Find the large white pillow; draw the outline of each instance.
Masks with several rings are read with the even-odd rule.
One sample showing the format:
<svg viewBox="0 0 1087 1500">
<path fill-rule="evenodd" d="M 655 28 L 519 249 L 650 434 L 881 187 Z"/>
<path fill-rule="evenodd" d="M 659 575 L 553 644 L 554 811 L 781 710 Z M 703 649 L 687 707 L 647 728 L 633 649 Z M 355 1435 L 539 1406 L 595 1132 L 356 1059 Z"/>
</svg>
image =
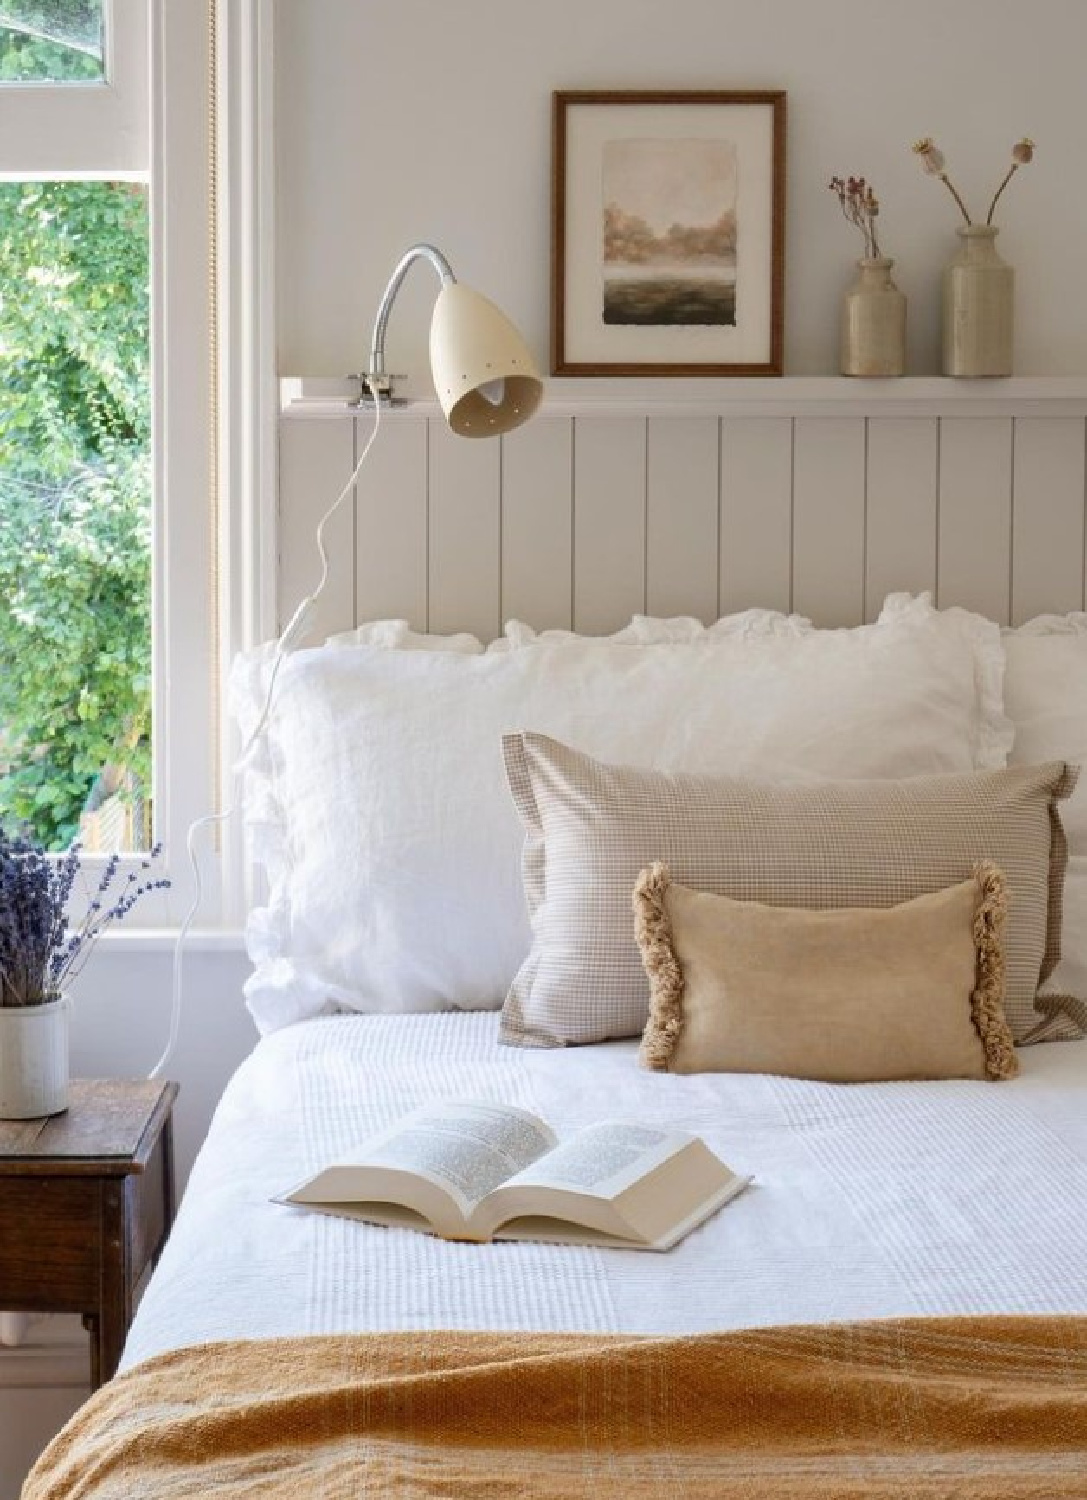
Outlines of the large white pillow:
<svg viewBox="0 0 1087 1500">
<path fill-rule="evenodd" d="M 997 627 L 961 611 L 943 612 L 904 596 L 890 602 L 881 623 L 850 630 L 816 631 L 806 622 L 758 610 L 704 629 L 694 621 L 635 621 L 619 638 L 595 639 L 509 626 L 505 639 L 485 650 L 469 636 L 439 645 L 389 621 L 285 661 L 268 730 L 251 764 L 246 801 L 253 846 L 270 879 L 269 903 L 252 914 L 247 933 L 255 970 L 246 987 L 248 1003 L 262 1032 L 337 1006 L 390 1011 L 499 1007 L 530 942 L 520 877 L 522 831 L 505 786 L 501 734 L 529 728 L 563 740 L 601 759 L 641 766 L 789 779 L 881 777 L 1003 766 L 1012 737 L 1001 708 L 1003 657 Z M 234 672 L 235 704 L 243 732 L 254 724 L 264 699 L 269 651 L 240 657 Z"/>
<path fill-rule="evenodd" d="M 1042 616 L 1002 635 L 1007 659 L 1005 684 L 1006 710 L 1016 728 L 1011 763 L 1032 763 L 1057 758 L 1087 766 L 1087 614 L 1077 612 L 1064 616 Z M 1087 770 L 1069 800 L 1061 806 L 1061 817 L 1068 841 L 1069 858 L 1065 882 L 1062 959 L 1042 994 L 1087 995 Z M 1056 1023 L 1041 1034 L 1078 1034 L 1071 1026 Z M 1087 1029 L 1087 1008 L 1081 1007 L 1080 1024 Z"/>
</svg>

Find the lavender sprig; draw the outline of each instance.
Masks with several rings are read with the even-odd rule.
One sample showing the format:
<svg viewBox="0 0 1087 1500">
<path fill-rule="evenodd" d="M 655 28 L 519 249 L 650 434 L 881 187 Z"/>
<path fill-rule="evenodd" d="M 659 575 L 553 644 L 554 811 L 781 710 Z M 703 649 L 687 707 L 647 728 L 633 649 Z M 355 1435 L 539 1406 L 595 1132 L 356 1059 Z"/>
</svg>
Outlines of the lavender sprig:
<svg viewBox="0 0 1087 1500">
<path fill-rule="evenodd" d="M 79 974 L 103 932 L 126 916 L 146 893 L 170 886 L 168 879 L 143 877 L 161 852 L 160 845 L 117 885 L 121 859 L 110 856 L 80 918 L 73 925 L 69 919 L 69 908 L 75 881 L 82 871 L 78 844 L 59 856 L 50 855 L 28 838 L 0 831 L 0 1007 L 39 1006 L 56 998 Z"/>
</svg>

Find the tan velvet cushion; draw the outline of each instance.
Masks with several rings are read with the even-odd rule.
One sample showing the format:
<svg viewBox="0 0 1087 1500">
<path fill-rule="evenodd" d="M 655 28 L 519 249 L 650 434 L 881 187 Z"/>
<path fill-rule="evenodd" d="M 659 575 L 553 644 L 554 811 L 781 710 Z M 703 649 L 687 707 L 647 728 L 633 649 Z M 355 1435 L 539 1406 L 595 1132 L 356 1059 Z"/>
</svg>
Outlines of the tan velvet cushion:
<svg viewBox="0 0 1087 1500">
<path fill-rule="evenodd" d="M 1081 1035 L 1087 1013 L 1082 998 L 1036 994 L 1059 960 L 1066 844 L 1055 804 L 1075 785 L 1076 772 L 1060 762 L 983 772 L 877 780 L 781 784 L 706 774 L 674 773 L 604 763 L 541 734 L 525 732 L 502 739 L 509 785 L 527 833 L 522 872 L 534 942 L 506 998 L 499 1036 L 506 1043 L 546 1047 L 641 1035 L 648 1015 L 648 988 L 633 932 L 629 899 L 639 872 L 657 859 L 668 863 L 677 883 L 741 900 L 808 908 L 887 907 L 965 880 L 979 859 L 991 859 L 1004 872 L 1009 888 L 1006 1013 L 1016 1041 L 1030 1040 L 1038 1027 L 1048 1026 L 1047 1035 Z"/>
<path fill-rule="evenodd" d="M 972 879 L 891 907 L 819 911 L 738 901 L 672 884 L 666 866 L 659 863 L 641 873 L 634 894 L 637 939 L 651 987 L 650 1013 L 640 1055 L 645 1066 L 679 1073 L 758 1072 L 838 1082 L 954 1078 L 1008 1078 L 1018 1071 L 1013 1041 L 1003 1013 L 1004 969 L 1003 933 L 1007 902 L 1004 877 L 994 864 L 979 864 Z"/>
</svg>

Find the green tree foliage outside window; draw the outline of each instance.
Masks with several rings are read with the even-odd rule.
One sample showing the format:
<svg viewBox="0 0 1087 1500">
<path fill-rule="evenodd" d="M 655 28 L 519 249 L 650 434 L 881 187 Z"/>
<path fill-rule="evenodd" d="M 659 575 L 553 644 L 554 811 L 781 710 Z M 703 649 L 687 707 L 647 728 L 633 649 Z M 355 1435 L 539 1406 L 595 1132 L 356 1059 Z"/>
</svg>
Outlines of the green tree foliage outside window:
<svg viewBox="0 0 1087 1500">
<path fill-rule="evenodd" d="M 80 813 L 102 775 L 147 789 L 150 775 L 150 455 L 148 232 L 146 191 L 139 184 L 94 182 L 0 184 L 0 822 L 26 825 L 47 847 L 62 848 L 77 832 Z"/>
<path fill-rule="evenodd" d="M 103 79 L 102 0 L 0 0 L 0 82 L 95 82 Z"/>
</svg>

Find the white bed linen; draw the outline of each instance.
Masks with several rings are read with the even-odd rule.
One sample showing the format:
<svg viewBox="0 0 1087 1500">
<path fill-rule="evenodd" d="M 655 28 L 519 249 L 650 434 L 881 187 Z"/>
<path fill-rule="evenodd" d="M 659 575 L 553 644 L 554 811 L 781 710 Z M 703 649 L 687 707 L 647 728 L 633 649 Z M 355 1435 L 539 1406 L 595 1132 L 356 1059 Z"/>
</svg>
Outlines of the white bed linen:
<svg viewBox="0 0 1087 1500">
<path fill-rule="evenodd" d="M 661 1076 L 637 1068 L 634 1041 L 546 1052 L 500 1047 L 494 1014 L 321 1017 L 263 1039 L 227 1088 L 194 1171 L 171 1238 L 138 1312 L 125 1353 L 125 1366 L 173 1347 L 229 1338 L 428 1327 L 666 1333 L 792 1322 L 991 1312 L 1087 1312 L 1087 1041 L 1045 1045 L 1021 1052 L 1023 1076 L 1013 1083 L 945 1082 L 839 1086 L 759 1076 Z M 421 1103 L 439 1096 L 488 1098 L 522 1105 L 543 1115 L 562 1132 L 602 1117 L 624 1116 L 697 1130 L 736 1170 L 755 1174 L 755 1185 L 666 1256 L 565 1246 L 449 1244 L 412 1231 L 377 1228 L 273 1204 L 268 1199 Z"/>
</svg>

